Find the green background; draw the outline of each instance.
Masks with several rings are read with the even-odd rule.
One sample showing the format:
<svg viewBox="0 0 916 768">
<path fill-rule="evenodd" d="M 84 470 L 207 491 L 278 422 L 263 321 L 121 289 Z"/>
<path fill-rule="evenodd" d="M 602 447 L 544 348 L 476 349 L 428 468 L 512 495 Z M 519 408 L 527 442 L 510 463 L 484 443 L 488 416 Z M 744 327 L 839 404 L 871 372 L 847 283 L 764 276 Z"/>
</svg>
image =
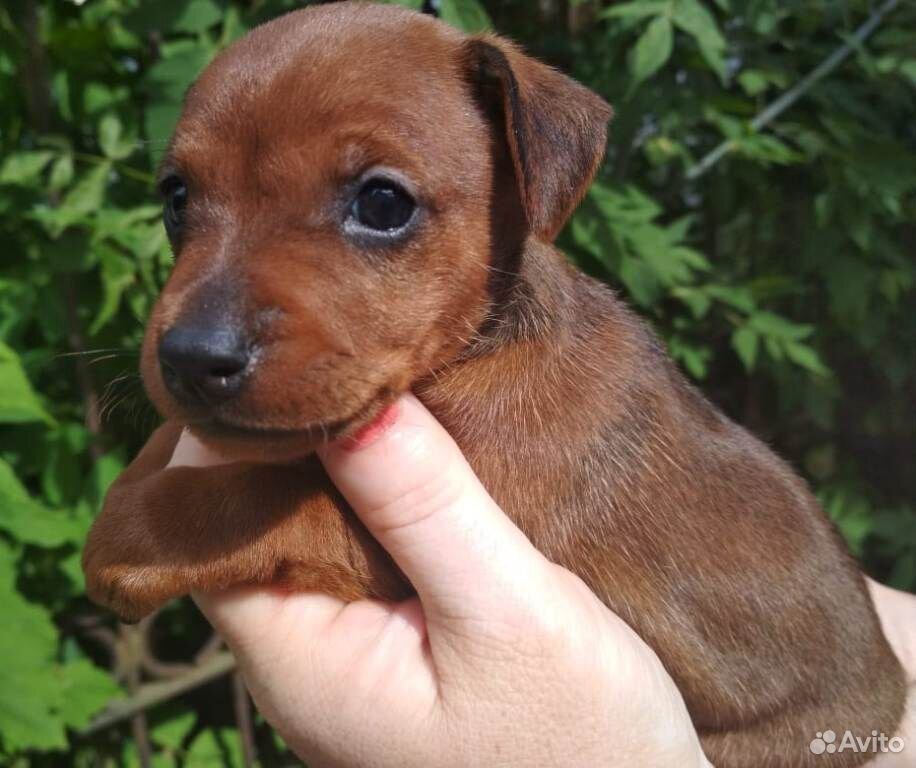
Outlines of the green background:
<svg viewBox="0 0 916 768">
<path fill-rule="evenodd" d="M 493 27 L 600 92 L 616 109 L 606 160 L 586 200 L 560 238 L 564 248 L 584 269 L 614 284 L 659 330 L 676 360 L 726 412 L 768 441 L 806 476 L 869 574 L 905 590 L 916 586 L 916 6 L 902 1 L 864 44 L 851 37 L 874 8 L 865 0 L 827 2 L 770 0 L 501 1 L 441 0 L 442 18 L 467 30 Z M 84 738 L 75 735 L 106 702 L 123 694 L 123 669 L 113 670 L 100 638 L 115 622 L 87 602 L 78 562 L 80 545 L 107 486 L 157 422 L 137 378 L 136 354 L 146 315 L 172 264 L 151 184 L 156 162 L 175 122 L 185 88 L 218 50 L 259 22 L 301 4 L 290 2 L 12 0 L 0 9 L 0 595 L 0 762 L 18 765 L 134 765 L 139 759 L 127 725 Z M 242 752 L 225 679 L 149 712 L 155 765 L 240 765 Z M 149 635 L 154 655 L 167 661 L 187 660 L 206 637 L 208 628 L 190 605 L 181 602 L 163 611 Z M 852 55 L 761 132 L 752 128 L 753 117 L 844 43 Z M 289 761 L 282 744 L 258 721 L 257 748 L 265 765 Z M 730 151 L 699 178 L 687 172 L 723 140 Z"/>
</svg>

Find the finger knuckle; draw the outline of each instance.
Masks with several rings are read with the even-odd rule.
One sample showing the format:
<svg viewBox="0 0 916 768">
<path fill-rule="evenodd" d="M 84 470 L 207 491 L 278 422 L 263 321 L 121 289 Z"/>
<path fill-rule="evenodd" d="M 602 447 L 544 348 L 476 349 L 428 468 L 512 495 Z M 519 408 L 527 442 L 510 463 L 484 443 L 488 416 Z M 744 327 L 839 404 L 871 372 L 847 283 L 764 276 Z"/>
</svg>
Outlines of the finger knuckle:
<svg viewBox="0 0 916 768">
<path fill-rule="evenodd" d="M 408 486 L 400 491 L 391 498 L 364 513 L 367 518 L 372 519 L 376 532 L 388 535 L 409 529 L 421 524 L 438 514 L 455 508 L 464 492 L 464 485 L 454 473 L 442 471 L 413 480 Z"/>
</svg>

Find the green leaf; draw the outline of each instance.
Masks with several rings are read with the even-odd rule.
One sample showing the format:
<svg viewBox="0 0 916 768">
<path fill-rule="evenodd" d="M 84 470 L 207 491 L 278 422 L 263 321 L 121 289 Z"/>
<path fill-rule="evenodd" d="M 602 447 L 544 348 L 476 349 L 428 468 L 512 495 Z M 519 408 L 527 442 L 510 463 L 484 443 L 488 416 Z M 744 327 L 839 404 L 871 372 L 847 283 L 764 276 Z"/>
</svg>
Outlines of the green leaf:
<svg viewBox="0 0 916 768">
<path fill-rule="evenodd" d="M 619 275 L 633 300 L 640 305 L 648 307 L 654 305 L 662 293 L 662 286 L 653 272 L 644 262 L 630 257 L 624 257 L 621 261 Z"/>
<path fill-rule="evenodd" d="M 748 95 L 753 96 L 759 95 L 765 91 L 769 85 L 768 79 L 761 73 L 755 70 L 747 70 L 738 74 L 738 81 L 741 86 Z"/>
<path fill-rule="evenodd" d="M 65 725 L 72 728 L 81 728 L 87 726 L 92 717 L 114 699 L 122 695 L 122 691 L 109 674 L 105 672 L 86 659 L 81 659 L 62 665 L 58 669 L 62 696 L 60 705 L 57 712 Z"/>
<path fill-rule="evenodd" d="M 63 189 L 71 183 L 74 175 L 74 164 L 72 154 L 68 153 L 62 155 L 52 164 L 51 171 L 48 183 L 48 188 L 52 191 L 59 191 Z"/>
<path fill-rule="evenodd" d="M 0 634 L 0 689 L 9 695 L 0 696 L 0 740 L 5 753 L 10 754 L 25 750 L 56 750 L 68 747 L 64 726 L 81 727 L 120 690 L 110 676 L 82 657 L 61 665 L 56 661 L 58 641 L 57 630 L 47 609 L 25 600 L 15 587 L 17 577 L 16 556 L 12 549 L 0 539 L 0 613 L 3 617 L 3 630 Z"/>
<path fill-rule="evenodd" d="M 815 350 L 808 346 L 803 344 L 792 342 L 788 342 L 785 346 L 786 356 L 797 365 L 811 372 L 822 376 L 829 375 L 830 371 L 823 363 Z"/>
<path fill-rule="evenodd" d="M 251 29 L 251 25 L 247 19 L 243 19 L 240 9 L 237 5 L 230 5 L 223 17 L 222 26 L 219 43 L 220 49 L 247 33 Z"/>
<path fill-rule="evenodd" d="M 492 29 L 493 23 L 482 4 L 477 0 L 441 0 L 439 12 L 442 20 L 468 33 L 474 33 Z"/>
<path fill-rule="evenodd" d="M 820 500 L 825 510 L 839 529 L 854 555 L 861 556 L 865 540 L 873 530 L 873 519 L 872 512 L 867 501 L 856 493 L 848 493 L 842 488 L 828 494 L 821 494 Z"/>
<path fill-rule="evenodd" d="M 911 59 L 900 65 L 899 72 L 909 80 L 912 85 L 916 86 L 916 59 Z"/>
<path fill-rule="evenodd" d="M 111 112 L 102 117 L 99 123 L 98 133 L 100 146 L 107 157 L 116 160 L 124 159 L 131 155 L 135 149 L 136 143 L 134 139 L 123 135 L 123 126 L 119 118 Z"/>
<path fill-rule="evenodd" d="M 181 111 L 184 94 L 190 85 L 216 52 L 214 47 L 189 41 L 178 41 L 162 48 L 162 58 L 147 71 L 145 82 L 150 94 L 145 112 L 144 126 L 154 161 L 157 161 L 174 129 Z"/>
<path fill-rule="evenodd" d="M 396 5 L 408 8 L 412 10 L 419 11 L 422 9 L 424 0 L 380 0 L 380 3 Z"/>
<path fill-rule="evenodd" d="M 14 472 L 12 467 L 4 460 L 0 458 L 0 529 L 10 534 L 19 542 L 48 547 L 56 547 L 66 543 L 81 543 L 87 531 L 87 521 L 79 519 L 67 512 L 49 509 L 31 497 Z"/>
<path fill-rule="evenodd" d="M 600 16 L 603 18 L 643 18 L 649 16 L 654 16 L 665 13 L 670 4 L 667 0 L 662 0 L 658 1 L 654 0 L 647 1 L 641 0 L 634 0 L 633 2 L 617 3 L 608 8 L 601 11 Z"/>
<path fill-rule="evenodd" d="M 663 210 L 656 202 L 633 186 L 627 186 L 621 189 L 608 186 L 599 182 L 594 184 L 589 191 L 589 197 L 596 205 L 601 212 L 614 222 L 627 225 L 652 222 Z"/>
<path fill-rule="evenodd" d="M 803 324 L 796 324 L 779 315 L 766 311 L 757 311 L 749 317 L 749 322 L 761 335 L 770 337 L 779 340 L 799 341 L 810 336 L 814 330 L 812 326 Z"/>
<path fill-rule="evenodd" d="M 17 354 L 0 340 L 0 423 L 16 423 L 40 421 L 51 424 L 54 420 L 43 407 L 37 395 L 30 384 Z"/>
<path fill-rule="evenodd" d="M 202 731 L 194 740 L 187 753 L 186 764 L 192 766 L 223 768 L 235 768 L 241 766 L 243 760 L 241 744 L 238 731 L 227 729 L 210 729 Z"/>
<path fill-rule="evenodd" d="M 124 458 L 120 451 L 111 451 L 104 454 L 95 461 L 90 474 L 87 495 L 88 500 L 99 509 L 111 485 L 125 467 Z"/>
<path fill-rule="evenodd" d="M 673 34 L 671 20 L 666 16 L 659 16 L 649 23 L 631 51 L 629 58 L 629 66 L 632 77 L 632 84 L 634 88 L 656 72 L 665 64 L 671 55 Z"/>
<path fill-rule="evenodd" d="M 185 740 L 195 726 L 197 719 L 195 712 L 183 712 L 155 726 L 151 731 L 151 737 L 158 744 L 166 748 L 175 753 L 180 750 Z"/>
<path fill-rule="evenodd" d="M 783 345 L 778 339 L 768 336 L 763 337 L 764 344 L 768 354 L 774 361 L 779 362 L 785 359 L 785 355 Z"/>
<path fill-rule="evenodd" d="M 753 328 L 745 324 L 733 332 L 731 342 L 733 347 L 739 356 L 747 371 L 753 371 L 756 361 L 759 343 L 759 337 Z"/>
<path fill-rule="evenodd" d="M 675 334 L 668 339 L 668 348 L 672 357 L 683 365 L 689 374 L 694 378 L 700 380 L 704 379 L 708 372 L 708 363 L 712 356 L 711 350 L 707 347 L 689 342 Z"/>
<path fill-rule="evenodd" d="M 0 540 L 0 614 L 3 618 L 3 630 L 0 634 L 0 689 L 7 694 L 0 697 L 0 739 L 7 754 L 29 749 L 64 749 L 67 744 L 63 723 L 54 711 L 62 705 L 62 693 L 54 662 L 57 640 L 57 632 L 48 612 L 39 606 L 24 600 L 15 588 L 16 570 L 14 552 Z"/>
<path fill-rule="evenodd" d="M 73 595 L 81 595 L 86 591 L 85 578 L 82 567 L 81 557 L 81 553 L 77 548 L 72 553 L 59 561 L 58 567 L 61 573 L 68 579 L 70 586 L 70 593 Z"/>
<path fill-rule="evenodd" d="M 289 752 L 289 747 L 285 740 L 274 730 L 272 731 L 273 741 L 275 746 L 280 753 Z"/>
<path fill-rule="evenodd" d="M 101 207 L 112 166 L 111 161 L 107 160 L 93 166 L 68 192 L 59 205 L 55 207 L 43 207 L 36 210 L 33 216 L 43 224 L 52 238 L 57 238 L 68 227 L 80 221 Z"/>
<path fill-rule="evenodd" d="M 94 116 L 119 105 L 127 101 L 131 95 L 126 87 L 110 87 L 105 84 L 97 82 L 90 82 L 86 87 L 83 96 L 85 109 L 88 115 Z"/>
<path fill-rule="evenodd" d="M 68 192 L 61 205 L 61 209 L 75 220 L 81 216 L 92 212 L 101 207 L 108 178 L 111 172 L 112 166 L 110 162 L 101 162 L 87 172 L 77 184 Z"/>
<path fill-rule="evenodd" d="M 8 156 L 0 169 L 0 184 L 11 184 L 22 185 L 38 180 L 43 170 L 54 157 L 54 153 L 46 150 L 40 151 L 26 151 L 14 153 Z"/>
<path fill-rule="evenodd" d="M 186 2 L 180 14 L 171 25 L 174 30 L 195 33 L 204 31 L 221 20 L 223 16 L 223 10 L 214 0 L 192 0 Z"/>
<path fill-rule="evenodd" d="M 749 314 L 754 311 L 756 305 L 753 296 L 746 288 L 739 286 L 715 285 L 709 285 L 704 287 L 706 292 L 712 298 L 722 302 L 741 312 Z"/>
<path fill-rule="evenodd" d="M 723 79 L 725 73 L 725 64 L 723 55 L 726 48 L 726 43 L 718 28 L 714 16 L 697 0 L 675 0 L 673 19 L 674 24 L 692 36 L 696 41 L 704 58 L 713 70 Z"/>
<path fill-rule="evenodd" d="M 737 137 L 735 147 L 745 156 L 761 161 L 765 164 L 771 163 L 782 164 L 790 164 L 802 161 L 804 157 L 781 140 L 771 135 L 762 133 Z"/>
<path fill-rule="evenodd" d="M 96 334 L 112 319 L 117 311 L 124 291 L 135 281 L 136 266 L 134 262 L 123 255 L 113 248 L 104 244 L 98 244 L 96 247 L 99 253 L 103 298 L 99 311 L 89 329 L 90 334 Z"/>
<path fill-rule="evenodd" d="M 85 461 L 89 439 L 88 432 L 83 424 L 75 422 L 63 422 L 46 434 L 46 459 L 41 476 L 42 483 L 41 487 L 45 499 L 54 506 L 61 506 L 75 499 L 82 488 L 85 478 Z"/>
<path fill-rule="evenodd" d="M 691 286 L 676 286 L 672 291 L 672 295 L 682 301 L 690 310 L 695 319 L 701 319 L 705 317 L 712 303 L 709 297 L 703 291 Z"/>
</svg>

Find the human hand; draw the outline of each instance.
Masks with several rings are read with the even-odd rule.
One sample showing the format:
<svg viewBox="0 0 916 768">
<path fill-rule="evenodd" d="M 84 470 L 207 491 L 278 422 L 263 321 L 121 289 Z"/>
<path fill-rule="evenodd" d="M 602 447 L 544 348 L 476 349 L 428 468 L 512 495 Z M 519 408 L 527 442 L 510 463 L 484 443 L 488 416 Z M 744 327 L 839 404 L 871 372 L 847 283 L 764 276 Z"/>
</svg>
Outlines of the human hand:
<svg viewBox="0 0 916 768">
<path fill-rule="evenodd" d="M 450 437 L 414 397 L 407 395 L 357 447 L 335 444 L 319 452 L 330 476 L 372 534 L 386 548 L 417 590 L 418 597 L 395 605 L 363 600 L 348 604 L 320 594 L 283 594 L 267 589 L 239 588 L 220 594 L 195 594 L 198 605 L 231 646 L 257 706 L 297 754 L 314 766 L 359 766 L 363 768 L 465 766 L 708 766 L 680 694 L 655 654 L 574 575 L 545 559 L 488 496 Z M 187 434 L 178 444 L 173 464 L 213 464 L 221 461 Z"/>
</svg>

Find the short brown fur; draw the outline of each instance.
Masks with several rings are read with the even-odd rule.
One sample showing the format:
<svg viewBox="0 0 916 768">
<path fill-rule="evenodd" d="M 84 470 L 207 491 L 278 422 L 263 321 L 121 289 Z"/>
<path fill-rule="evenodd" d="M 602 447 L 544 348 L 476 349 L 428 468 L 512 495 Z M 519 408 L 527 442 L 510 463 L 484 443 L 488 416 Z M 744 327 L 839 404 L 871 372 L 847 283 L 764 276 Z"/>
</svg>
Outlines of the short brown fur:
<svg viewBox="0 0 916 768">
<path fill-rule="evenodd" d="M 495 36 L 468 38 L 440 23 L 397 8 L 345 3 L 301 10 L 258 28 L 218 57 L 191 90 L 162 171 L 181 174 L 189 188 L 186 229 L 173 273 L 149 321 L 141 365 L 146 388 L 166 421 L 115 484 L 86 544 L 84 563 L 90 596 L 132 620 L 191 590 L 273 582 L 344 597 L 403 598 L 411 588 L 332 487 L 310 450 L 322 439 L 347 435 L 370 420 L 399 393 L 411 388 L 452 434 L 495 499 L 548 557 L 575 572 L 656 651 L 680 687 L 710 760 L 720 768 L 776 768 L 860 765 L 865 754 L 810 755 L 808 744 L 818 730 L 894 733 L 904 700 L 903 673 L 885 641 L 859 571 L 804 483 L 764 445 L 714 409 L 678 372 L 653 334 L 610 290 L 573 269 L 550 243 L 588 186 L 603 153 L 609 108 L 599 97 Z M 238 397 L 218 407 L 195 408 L 176 402 L 163 385 L 155 350 L 167 329 L 197 317 L 242 326 L 258 341 L 257 368 Z M 340 201 L 352 180 L 373 164 L 396 169 L 408 181 L 424 215 L 414 235 L 392 250 L 361 249 L 339 232 Z M 239 461 L 214 468 L 165 468 L 184 425 Z"/>
</svg>

